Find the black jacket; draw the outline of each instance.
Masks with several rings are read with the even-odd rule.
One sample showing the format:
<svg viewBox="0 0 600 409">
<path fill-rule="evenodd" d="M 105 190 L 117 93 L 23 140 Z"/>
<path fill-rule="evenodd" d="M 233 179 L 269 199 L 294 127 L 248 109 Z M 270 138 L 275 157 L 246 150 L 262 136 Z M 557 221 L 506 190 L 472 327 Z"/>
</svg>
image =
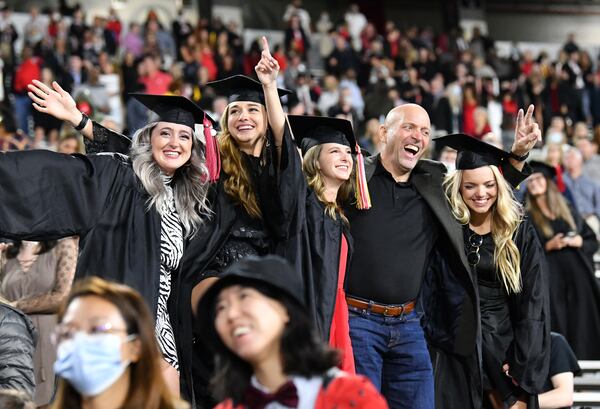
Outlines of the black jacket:
<svg viewBox="0 0 600 409">
<path fill-rule="evenodd" d="M 22 312 L 6 304 L 0 303 L 0 389 L 8 389 L 22 391 L 33 397 L 35 386 L 34 368 L 33 357 L 37 340 L 37 332 L 30 319 Z"/>
</svg>

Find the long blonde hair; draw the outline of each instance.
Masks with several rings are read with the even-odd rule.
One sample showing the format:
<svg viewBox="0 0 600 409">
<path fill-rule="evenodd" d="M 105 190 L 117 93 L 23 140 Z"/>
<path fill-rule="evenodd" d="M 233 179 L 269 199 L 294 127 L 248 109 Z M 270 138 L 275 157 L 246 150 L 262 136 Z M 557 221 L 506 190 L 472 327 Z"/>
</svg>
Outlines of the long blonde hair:
<svg viewBox="0 0 600 409">
<path fill-rule="evenodd" d="M 543 195 L 549 209 L 553 210 L 552 211 L 555 218 L 564 220 L 569 225 L 571 229 L 576 230 L 576 225 L 573 217 L 566 200 L 560 192 L 554 182 L 550 179 L 544 176 L 547 186 L 546 191 Z M 526 211 L 530 214 L 534 224 L 538 227 L 546 238 L 552 238 L 555 233 L 548 219 L 543 213 L 538 204 L 536 198 L 531 195 L 527 188 L 526 197 Z"/>
<path fill-rule="evenodd" d="M 353 181 L 354 167 L 348 180 L 341 185 L 337 193 L 336 202 L 331 202 L 326 199 L 324 194 L 325 190 L 325 186 L 322 175 L 318 168 L 318 162 L 322 149 L 322 145 L 316 145 L 307 151 L 303 158 L 302 168 L 307 179 L 307 184 L 314 192 L 317 197 L 325 206 L 325 211 L 327 215 L 333 219 L 336 219 L 338 214 L 345 224 L 349 223 L 343 212 L 343 205 L 350 196 L 354 190 Z"/>
<path fill-rule="evenodd" d="M 242 152 L 230 132 L 227 126 L 230 105 L 228 105 L 222 115 L 220 122 L 221 131 L 218 138 L 222 165 L 222 169 L 225 174 L 223 184 L 225 192 L 243 207 L 249 215 L 255 218 L 262 218 L 262 214 L 251 179 L 249 172 L 246 166 L 243 162 Z"/>
<path fill-rule="evenodd" d="M 489 166 L 494 174 L 497 186 L 497 199 L 491 209 L 492 214 L 491 227 L 492 238 L 495 246 L 494 255 L 494 264 L 504 286 L 508 292 L 519 293 L 521 288 L 520 253 L 513 239 L 518 228 L 523 218 L 523 209 L 519 202 L 515 199 L 511 188 L 501 174 L 496 166 Z M 471 217 L 470 209 L 466 205 L 460 192 L 463 174 L 461 169 L 447 175 L 444 181 L 444 187 L 451 210 L 455 218 L 463 225 L 467 225 Z"/>
</svg>

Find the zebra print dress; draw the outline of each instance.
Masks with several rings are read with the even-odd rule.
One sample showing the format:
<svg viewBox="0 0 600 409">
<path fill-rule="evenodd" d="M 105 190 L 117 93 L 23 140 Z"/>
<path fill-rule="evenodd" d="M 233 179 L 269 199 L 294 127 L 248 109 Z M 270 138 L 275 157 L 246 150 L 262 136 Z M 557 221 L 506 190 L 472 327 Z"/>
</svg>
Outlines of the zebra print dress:
<svg viewBox="0 0 600 409">
<path fill-rule="evenodd" d="M 170 365 L 179 371 L 178 359 L 174 335 L 167 308 L 167 304 L 171 289 L 171 273 L 177 269 L 183 253 L 183 229 L 176 208 L 172 189 L 170 185 L 171 179 L 163 175 L 163 179 L 166 187 L 169 200 L 160 212 L 161 216 L 161 228 L 160 281 L 155 331 L 155 335 L 164 358 Z"/>
</svg>

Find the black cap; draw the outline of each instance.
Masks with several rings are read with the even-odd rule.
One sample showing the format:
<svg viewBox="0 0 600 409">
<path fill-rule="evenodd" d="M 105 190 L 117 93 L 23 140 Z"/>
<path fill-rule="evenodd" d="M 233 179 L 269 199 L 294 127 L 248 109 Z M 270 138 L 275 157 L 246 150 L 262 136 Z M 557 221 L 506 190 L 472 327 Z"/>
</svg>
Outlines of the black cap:
<svg viewBox="0 0 600 409">
<path fill-rule="evenodd" d="M 509 153 L 490 144 L 465 134 L 460 133 L 448 135 L 434 139 L 436 143 L 436 147 L 448 146 L 457 150 L 456 169 L 461 170 L 474 169 L 485 166 L 494 165 L 498 167 L 511 156 Z"/>
<path fill-rule="evenodd" d="M 205 116 L 212 122 L 214 128 L 217 126 L 216 122 L 197 105 L 186 97 L 173 95 L 160 95 L 136 93 L 130 93 L 130 95 L 144 105 L 151 111 L 158 115 L 159 121 L 174 123 L 188 126 L 195 130 L 195 124 L 202 124 Z"/>
<path fill-rule="evenodd" d="M 288 115 L 289 123 L 295 139 L 298 145 L 301 149 L 304 156 L 311 147 L 326 143 L 337 143 L 350 147 L 354 155 L 356 152 L 356 141 L 351 122 L 344 119 L 325 117 L 294 115 Z"/>
<path fill-rule="evenodd" d="M 255 256 L 249 256 L 234 263 L 226 269 L 222 275 L 206 292 L 199 301 L 198 312 L 199 328 L 207 329 L 211 333 L 215 323 L 211 322 L 214 317 L 214 310 L 217 297 L 224 288 L 241 283 L 250 286 L 254 283 L 269 286 L 277 292 L 286 294 L 292 300 L 298 304 L 301 309 L 305 308 L 302 282 L 300 276 L 286 260 L 278 256 L 271 255 L 261 257 Z"/>
<path fill-rule="evenodd" d="M 220 80 L 206 83 L 206 86 L 212 87 L 218 95 L 224 95 L 228 97 L 229 103 L 240 101 L 247 101 L 259 103 L 265 106 L 265 101 L 263 89 L 261 83 L 253 79 L 243 75 L 236 75 Z M 278 92 L 280 98 L 293 92 L 289 90 L 277 88 Z"/>
<path fill-rule="evenodd" d="M 557 173 L 556 168 L 546 163 L 538 161 L 533 160 L 528 162 L 532 169 L 532 174 L 535 173 L 541 173 L 546 177 L 550 179 L 554 179 L 555 178 Z"/>
</svg>

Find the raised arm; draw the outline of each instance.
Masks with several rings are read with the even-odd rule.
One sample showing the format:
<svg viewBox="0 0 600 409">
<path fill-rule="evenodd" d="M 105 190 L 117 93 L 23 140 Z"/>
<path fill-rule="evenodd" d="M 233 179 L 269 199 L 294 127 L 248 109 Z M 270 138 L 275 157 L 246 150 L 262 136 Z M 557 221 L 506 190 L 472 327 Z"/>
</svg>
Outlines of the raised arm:
<svg viewBox="0 0 600 409">
<path fill-rule="evenodd" d="M 528 107 L 526 114 L 521 108 L 518 112 L 515 129 L 515 136 L 511 151 L 515 156 L 522 157 L 528 154 L 538 141 L 541 141 L 541 131 L 538 124 L 533 120 L 534 108 L 533 104 Z M 523 170 L 525 162 L 512 158 L 508 159 L 513 167 L 519 171 Z"/>
<path fill-rule="evenodd" d="M 77 109 L 76 104 L 72 96 L 68 93 L 56 82 L 52 82 L 52 89 L 39 81 L 35 80 L 27 87 L 31 90 L 27 93 L 34 102 L 33 107 L 40 112 L 46 113 L 71 124 L 74 128 L 81 124 L 83 120 L 83 114 Z M 78 130 L 85 138 L 86 153 L 114 152 L 128 154 L 131 140 L 124 135 L 115 132 L 91 120 L 87 120 L 84 127 Z"/>
<path fill-rule="evenodd" d="M 262 40 L 263 52 L 262 50 L 261 59 L 258 63 L 255 68 L 259 81 L 262 83 L 265 96 L 265 102 L 267 111 L 268 121 L 274 136 L 275 144 L 280 152 L 283 138 L 285 122 L 285 115 L 277 90 L 277 78 L 280 68 L 276 59 L 271 56 L 269 45 L 267 39 L 263 35 Z"/>
<path fill-rule="evenodd" d="M 131 171 L 121 163 L 124 159 L 109 155 L 67 155 L 41 150 L 0 153 L 0 236 L 11 239 L 48 240 L 83 234 L 97 223 L 113 193 L 120 188 Z"/>
<path fill-rule="evenodd" d="M 37 111 L 48 114 L 56 118 L 70 123 L 73 127 L 77 127 L 83 120 L 83 115 L 77 108 L 76 103 L 72 96 L 67 92 L 55 81 L 52 82 L 52 89 L 38 80 L 34 80 L 28 86 L 29 91 L 28 94 L 34 103 L 33 106 Z M 92 123 L 88 120 L 84 127 L 78 131 L 86 138 L 92 140 L 94 139 Z"/>
</svg>

